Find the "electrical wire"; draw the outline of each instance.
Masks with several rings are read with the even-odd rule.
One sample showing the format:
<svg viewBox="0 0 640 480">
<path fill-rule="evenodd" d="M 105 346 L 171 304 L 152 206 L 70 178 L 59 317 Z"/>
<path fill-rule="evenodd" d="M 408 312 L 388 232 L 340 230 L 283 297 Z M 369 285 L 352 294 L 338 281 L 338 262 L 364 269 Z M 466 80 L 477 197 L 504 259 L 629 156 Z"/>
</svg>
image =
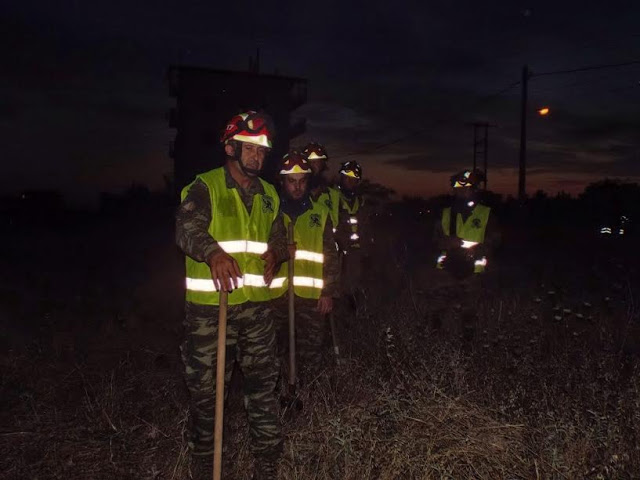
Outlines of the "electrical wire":
<svg viewBox="0 0 640 480">
<path fill-rule="evenodd" d="M 530 78 L 553 75 L 565 74 L 588 71 L 594 70 L 598 70 L 610 68 L 616 68 L 633 65 L 640 64 L 640 60 L 634 60 L 634 61 L 612 64 L 607 64 L 588 66 L 573 69 L 552 71 L 540 73 L 531 73 Z"/>
<path fill-rule="evenodd" d="M 371 148 L 355 151 L 340 155 L 332 156 L 333 159 L 340 159 L 357 155 L 362 155 L 369 154 L 381 149 L 397 144 L 421 134 L 432 128 L 435 123 L 441 124 L 447 121 L 450 121 L 458 118 L 458 115 L 450 115 L 447 119 L 443 120 L 442 117 L 439 117 L 427 126 L 413 131 L 408 134 L 402 136 L 390 141 L 383 143 Z M 507 92 L 521 84 L 521 81 L 517 81 L 508 85 L 502 89 L 494 93 L 482 97 L 473 105 L 469 108 L 477 108 L 486 102 Z"/>
<path fill-rule="evenodd" d="M 388 142 L 383 143 L 371 148 L 351 152 L 341 155 L 333 156 L 334 160 L 358 155 L 366 155 L 390 146 L 397 144 L 421 134 L 432 128 L 434 123 L 443 124 L 443 118 L 439 116 L 437 120 L 425 127 L 416 130 Z M 530 73 L 529 78 L 575 73 L 612 68 L 617 68 L 640 64 L 640 60 L 611 64 L 604 64 L 588 66 L 571 69 L 551 71 L 539 73 Z M 502 95 L 506 93 L 522 83 L 521 81 L 515 81 L 496 92 L 481 98 L 471 108 L 477 108 L 486 102 Z M 451 114 L 446 120 L 451 120 L 458 117 Z"/>
</svg>

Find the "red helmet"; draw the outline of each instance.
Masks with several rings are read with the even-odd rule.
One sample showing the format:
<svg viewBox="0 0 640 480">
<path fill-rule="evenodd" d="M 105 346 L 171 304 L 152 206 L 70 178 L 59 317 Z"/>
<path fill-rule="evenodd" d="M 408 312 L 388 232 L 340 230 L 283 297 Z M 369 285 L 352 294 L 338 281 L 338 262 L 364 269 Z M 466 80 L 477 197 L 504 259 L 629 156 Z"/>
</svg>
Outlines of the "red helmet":
<svg viewBox="0 0 640 480">
<path fill-rule="evenodd" d="M 312 173 L 311 167 L 303 155 L 297 149 L 290 149 L 289 153 L 285 154 L 280 163 L 280 169 L 279 173 L 283 175 L 298 173 L 308 174 Z"/>
<path fill-rule="evenodd" d="M 357 161 L 347 161 L 341 165 L 339 173 L 353 178 L 360 179 L 362 178 L 362 168 Z"/>
<path fill-rule="evenodd" d="M 228 123 L 224 132 L 221 137 L 221 142 L 226 143 L 231 140 L 235 140 L 270 148 L 272 147 L 272 140 L 275 135 L 275 130 L 270 116 L 264 113 L 258 113 L 254 111 L 248 111 L 234 116 Z"/>
<path fill-rule="evenodd" d="M 320 144 L 315 142 L 311 142 L 306 146 L 302 152 L 307 160 L 328 160 L 328 156 L 325 148 Z"/>
</svg>

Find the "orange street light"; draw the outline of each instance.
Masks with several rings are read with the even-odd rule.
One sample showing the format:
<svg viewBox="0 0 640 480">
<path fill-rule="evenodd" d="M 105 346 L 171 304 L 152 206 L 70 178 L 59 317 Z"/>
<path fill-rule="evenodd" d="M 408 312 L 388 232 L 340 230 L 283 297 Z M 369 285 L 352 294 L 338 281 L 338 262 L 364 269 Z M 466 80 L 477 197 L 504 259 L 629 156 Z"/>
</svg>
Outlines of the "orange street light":
<svg viewBox="0 0 640 480">
<path fill-rule="evenodd" d="M 544 116 L 548 115 L 550 113 L 550 109 L 548 107 L 544 107 L 538 110 L 539 115 Z"/>
</svg>

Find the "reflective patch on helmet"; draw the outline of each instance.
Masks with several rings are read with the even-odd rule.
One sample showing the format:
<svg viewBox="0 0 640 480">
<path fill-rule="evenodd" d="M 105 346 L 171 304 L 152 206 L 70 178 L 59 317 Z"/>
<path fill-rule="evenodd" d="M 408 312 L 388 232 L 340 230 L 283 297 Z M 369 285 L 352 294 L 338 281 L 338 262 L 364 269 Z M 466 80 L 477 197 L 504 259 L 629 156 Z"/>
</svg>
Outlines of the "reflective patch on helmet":
<svg viewBox="0 0 640 480">
<path fill-rule="evenodd" d="M 359 178 L 355 172 L 350 170 L 349 171 L 343 170 L 341 170 L 340 173 L 347 176 L 354 178 Z"/>
<path fill-rule="evenodd" d="M 267 135 L 261 134 L 263 135 L 247 135 L 237 134 L 232 137 L 232 139 L 265 147 L 270 148 L 273 146 Z"/>
<path fill-rule="evenodd" d="M 469 182 L 464 182 L 456 181 L 453 186 L 453 188 L 459 188 L 472 187 L 472 184 Z"/>
<path fill-rule="evenodd" d="M 324 155 L 319 155 L 314 151 L 308 156 L 308 160 L 325 159 L 327 159 L 327 156 L 323 154 Z"/>
<path fill-rule="evenodd" d="M 307 174 L 311 173 L 311 170 L 302 168 L 299 164 L 295 164 L 293 167 L 287 170 L 283 169 L 278 173 L 283 174 L 293 174 L 300 173 Z"/>
</svg>

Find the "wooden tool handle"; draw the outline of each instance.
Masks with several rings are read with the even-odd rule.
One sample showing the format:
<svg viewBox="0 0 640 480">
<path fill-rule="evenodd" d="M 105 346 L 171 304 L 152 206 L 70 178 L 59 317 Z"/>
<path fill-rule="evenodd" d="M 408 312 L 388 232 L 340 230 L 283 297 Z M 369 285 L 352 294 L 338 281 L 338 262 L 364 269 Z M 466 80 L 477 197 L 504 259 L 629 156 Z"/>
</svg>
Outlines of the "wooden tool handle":
<svg viewBox="0 0 640 480">
<path fill-rule="evenodd" d="M 228 293 L 221 290 L 220 295 L 219 309 L 218 332 L 217 354 L 216 369 L 216 387 L 215 410 L 214 447 L 214 457 L 213 480 L 221 480 L 222 462 L 223 426 L 224 402 L 225 377 L 226 340 Z"/>
<path fill-rule="evenodd" d="M 290 258 L 288 262 L 288 302 L 289 324 L 289 386 L 291 387 L 295 385 L 296 379 L 296 366 L 295 357 L 296 353 L 295 348 L 295 303 L 294 280 L 294 258 Z M 294 227 L 293 222 L 290 222 L 288 226 L 288 243 L 293 246 L 294 243 Z"/>
</svg>

